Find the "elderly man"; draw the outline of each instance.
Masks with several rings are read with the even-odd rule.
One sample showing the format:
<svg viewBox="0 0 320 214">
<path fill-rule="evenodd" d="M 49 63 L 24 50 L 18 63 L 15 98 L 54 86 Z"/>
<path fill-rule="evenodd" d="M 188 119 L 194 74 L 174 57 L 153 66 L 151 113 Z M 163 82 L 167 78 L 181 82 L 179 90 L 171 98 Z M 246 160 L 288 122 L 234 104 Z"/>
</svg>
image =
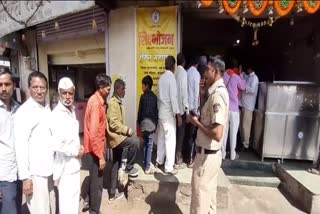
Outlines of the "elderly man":
<svg viewBox="0 0 320 214">
<path fill-rule="evenodd" d="M 131 177 L 136 177 L 139 173 L 138 169 L 134 168 L 134 166 L 137 150 L 139 143 L 139 139 L 133 136 L 133 129 L 128 127 L 125 123 L 125 110 L 122 101 L 125 95 L 125 83 L 122 79 L 117 79 L 114 84 L 114 93 L 108 104 L 107 117 L 109 125 L 108 134 L 110 141 L 110 146 L 112 147 L 113 157 L 113 162 L 111 172 L 111 186 L 109 190 L 109 203 L 111 203 L 115 200 L 119 199 L 125 195 L 122 193 L 117 193 L 116 190 L 118 178 L 118 172 L 122 159 L 126 159 L 126 163 L 124 163 L 125 172 Z"/>
<path fill-rule="evenodd" d="M 105 103 L 106 99 L 109 95 L 111 87 L 111 78 L 104 74 L 98 74 L 95 80 L 96 92 L 89 98 L 85 114 L 84 129 L 84 150 L 88 158 L 90 183 L 89 192 L 89 212 L 92 214 L 98 214 L 100 211 L 101 202 L 102 198 L 103 184 L 103 173 L 105 166 L 106 130 L 106 105 Z"/>
<path fill-rule="evenodd" d="M 52 130 L 54 138 L 54 148 L 55 152 L 53 178 L 58 187 L 59 193 L 59 210 L 60 214 L 75 214 L 79 213 L 80 182 L 80 168 L 81 164 L 80 159 L 83 154 L 84 150 L 80 144 L 79 131 L 79 123 L 76 118 L 73 104 L 75 92 L 75 88 L 72 82 L 69 78 L 64 77 L 59 81 L 58 88 L 59 97 L 60 99 L 58 104 L 52 112 L 53 118 L 52 120 L 53 124 Z"/>
<path fill-rule="evenodd" d="M 205 99 L 201 112 L 201 119 L 199 120 L 197 116 L 194 116 L 190 119 L 193 124 L 198 127 L 196 142 L 196 155 L 193 168 L 192 179 L 192 193 L 190 214 L 216 214 L 216 198 L 218 173 L 222 160 L 221 150 L 225 127 L 227 125 L 229 101 L 228 93 L 223 81 L 223 74 L 225 70 L 225 63 L 219 58 L 210 57 L 208 61 L 208 67 L 204 74 L 205 80 L 201 80 L 201 99 Z"/>
<path fill-rule="evenodd" d="M 48 104 L 47 105 L 45 99 L 47 92 L 47 79 L 43 73 L 35 71 L 28 76 L 28 86 L 31 97 L 18 109 L 14 119 L 14 130 L 16 155 L 19 179 L 23 181 L 23 191 L 26 197 L 28 207 L 31 214 L 50 214 L 50 208 L 49 191 L 54 188 L 51 176 L 53 172 L 53 160 L 54 156 L 53 147 L 53 139 L 51 125 L 51 111 Z"/>
<path fill-rule="evenodd" d="M 0 206 L 0 214 L 8 214 L 6 213 L 14 214 L 18 213 L 17 210 L 19 210 L 21 206 L 21 200 L 20 203 L 16 199 L 20 198 L 17 194 L 17 167 L 14 149 L 13 124 L 13 117 L 17 110 L 19 105 L 12 99 L 12 96 L 15 88 L 15 84 L 12 73 L 6 70 L 0 72 L 0 193 L 2 196 L 2 206 Z"/>
</svg>

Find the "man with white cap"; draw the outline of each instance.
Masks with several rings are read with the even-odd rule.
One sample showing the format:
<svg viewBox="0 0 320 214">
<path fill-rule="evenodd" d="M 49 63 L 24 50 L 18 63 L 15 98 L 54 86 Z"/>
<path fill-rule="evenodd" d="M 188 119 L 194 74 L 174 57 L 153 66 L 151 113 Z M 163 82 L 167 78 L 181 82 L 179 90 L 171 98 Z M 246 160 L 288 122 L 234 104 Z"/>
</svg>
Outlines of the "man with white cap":
<svg viewBox="0 0 320 214">
<path fill-rule="evenodd" d="M 59 103 L 53 111 L 53 123 L 52 130 L 54 138 L 54 147 L 55 155 L 53 169 L 53 178 L 58 188 L 59 194 L 59 208 L 60 214 L 77 214 L 79 211 L 80 183 L 80 171 L 81 163 L 80 159 L 84 151 L 83 146 L 80 145 L 79 132 L 79 123 L 76 118 L 73 104 L 75 92 L 75 86 L 69 78 L 65 77 L 58 82 Z"/>
</svg>

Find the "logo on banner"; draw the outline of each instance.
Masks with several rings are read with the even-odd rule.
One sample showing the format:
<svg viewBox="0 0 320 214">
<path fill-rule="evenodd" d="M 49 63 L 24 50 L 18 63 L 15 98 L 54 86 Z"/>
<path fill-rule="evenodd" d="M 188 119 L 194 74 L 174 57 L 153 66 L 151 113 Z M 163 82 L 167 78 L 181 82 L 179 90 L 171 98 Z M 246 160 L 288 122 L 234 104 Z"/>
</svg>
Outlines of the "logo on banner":
<svg viewBox="0 0 320 214">
<path fill-rule="evenodd" d="M 152 23 L 155 24 L 159 24 L 160 20 L 160 12 L 159 11 L 155 9 L 155 10 L 152 11 L 151 20 L 152 18 Z"/>
</svg>

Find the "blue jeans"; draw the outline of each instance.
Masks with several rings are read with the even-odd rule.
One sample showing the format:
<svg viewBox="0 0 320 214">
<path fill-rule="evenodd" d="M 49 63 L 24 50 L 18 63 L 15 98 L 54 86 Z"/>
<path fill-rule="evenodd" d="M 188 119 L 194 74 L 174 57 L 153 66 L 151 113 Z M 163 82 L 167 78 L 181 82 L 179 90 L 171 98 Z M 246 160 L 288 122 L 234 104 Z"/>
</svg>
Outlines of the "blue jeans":
<svg viewBox="0 0 320 214">
<path fill-rule="evenodd" d="M 17 205 L 16 201 L 17 197 L 17 184 L 16 182 L 12 182 L 0 181 L 0 191 L 2 195 L 2 202 L 0 208 L 0 214 L 17 214 Z"/>
<path fill-rule="evenodd" d="M 145 170 L 147 170 L 151 167 L 151 163 L 153 147 L 153 140 L 151 135 L 152 133 L 147 131 L 143 131 L 144 150 L 144 164 Z"/>
</svg>

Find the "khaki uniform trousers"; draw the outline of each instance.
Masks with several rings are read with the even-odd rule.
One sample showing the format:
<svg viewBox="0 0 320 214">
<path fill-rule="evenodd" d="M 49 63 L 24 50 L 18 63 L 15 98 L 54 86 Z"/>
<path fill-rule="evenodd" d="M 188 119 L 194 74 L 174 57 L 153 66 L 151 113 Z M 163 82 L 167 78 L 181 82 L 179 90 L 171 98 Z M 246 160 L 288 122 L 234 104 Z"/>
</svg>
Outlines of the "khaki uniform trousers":
<svg viewBox="0 0 320 214">
<path fill-rule="evenodd" d="M 252 120 L 253 112 L 243 108 L 241 109 L 240 122 L 240 132 L 241 138 L 243 145 L 245 148 L 249 148 L 249 144 L 250 140 L 251 130 Z"/>
<path fill-rule="evenodd" d="M 193 214 L 216 214 L 216 204 L 217 204 L 216 200 L 218 177 L 218 173 L 221 166 L 222 159 L 221 150 L 214 154 L 204 154 L 204 151 L 202 149 L 202 153 L 197 153 L 194 162 L 192 178 L 192 191 L 190 213 Z"/>
</svg>

